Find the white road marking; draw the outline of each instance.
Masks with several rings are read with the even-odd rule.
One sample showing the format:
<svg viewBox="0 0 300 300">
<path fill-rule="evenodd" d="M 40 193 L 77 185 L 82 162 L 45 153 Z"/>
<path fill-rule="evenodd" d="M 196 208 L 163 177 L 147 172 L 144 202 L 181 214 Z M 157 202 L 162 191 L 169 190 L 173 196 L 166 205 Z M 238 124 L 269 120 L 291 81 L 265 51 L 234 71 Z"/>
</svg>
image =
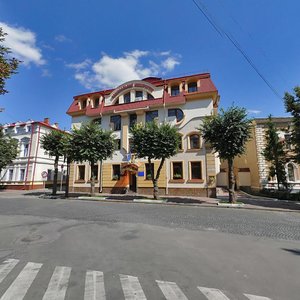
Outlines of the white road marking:
<svg viewBox="0 0 300 300">
<path fill-rule="evenodd" d="M 120 279 L 124 295 L 125 299 L 126 300 L 147 300 L 141 286 L 137 277 L 125 275 L 120 274 Z"/>
<path fill-rule="evenodd" d="M 7 259 L 7 260 L 3 262 L 0 266 L 0 283 L 1 283 L 14 267 L 18 264 L 19 260 L 13 259 Z"/>
<path fill-rule="evenodd" d="M 85 286 L 84 300 L 105 300 L 106 298 L 104 284 L 104 277 L 102 272 L 98 271 L 87 271 L 86 275 Z"/>
<path fill-rule="evenodd" d="M 164 295 L 167 300 L 188 300 L 181 290 L 177 285 L 177 284 L 173 282 L 161 281 L 156 280 L 157 283 Z"/>
<path fill-rule="evenodd" d="M 65 299 L 65 296 L 68 285 L 69 278 L 71 273 L 71 268 L 62 266 L 57 266 L 54 271 L 50 281 L 47 289 L 43 297 L 43 300 L 61 300 Z"/>
<path fill-rule="evenodd" d="M 244 294 L 248 299 L 253 300 L 271 300 L 271 298 L 259 296 L 248 294 Z"/>
<path fill-rule="evenodd" d="M 6 291 L 4 295 L 1 298 L 1 300 L 22 300 L 26 294 L 28 290 L 36 276 L 42 266 L 42 264 L 29 262 L 26 265 L 23 269 L 18 276 Z"/>
<path fill-rule="evenodd" d="M 211 288 L 202 287 L 198 287 L 199 290 L 205 295 L 208 300 L 230 300 L 224 293 L 217 289 Z"/>
</svg>

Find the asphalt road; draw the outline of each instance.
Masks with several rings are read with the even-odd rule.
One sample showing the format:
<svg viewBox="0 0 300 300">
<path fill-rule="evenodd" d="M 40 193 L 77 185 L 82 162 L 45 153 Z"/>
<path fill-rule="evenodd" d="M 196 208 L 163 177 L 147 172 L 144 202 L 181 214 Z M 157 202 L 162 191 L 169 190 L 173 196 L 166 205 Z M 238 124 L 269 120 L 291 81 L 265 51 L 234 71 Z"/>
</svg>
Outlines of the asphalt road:
<svg viewBox="0 0 300 300">
<path fill-rule="evenodd" d="M 119 300 L 148 299 L 186 300 L 197 299 L 222 300 L 233 299 L 268 300 L 300 300 L 300 213 L 277 212 L 234 209 L 156 205 L 125 203 L 109 203 L 72 200 L 59 200 L 34 198 L 1 193 L 0 201 L 0 300 L 18 300 L 103 299 Z"/>
</svg>

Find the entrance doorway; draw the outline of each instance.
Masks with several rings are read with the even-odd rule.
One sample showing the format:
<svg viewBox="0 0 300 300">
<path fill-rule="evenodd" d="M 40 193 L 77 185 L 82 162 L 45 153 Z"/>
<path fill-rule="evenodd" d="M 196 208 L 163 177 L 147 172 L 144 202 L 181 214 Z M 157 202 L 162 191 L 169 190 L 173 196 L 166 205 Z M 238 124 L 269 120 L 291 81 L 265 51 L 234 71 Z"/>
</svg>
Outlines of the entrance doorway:
<svg viewBox="0 0 300 300">
<path fill-rule="evenodd" d="M 137 179 L 136 174 L 130 173 L 129 176 L 129 185 L 130 191 L 135 192 L 137 192 Z"/>
</svg>

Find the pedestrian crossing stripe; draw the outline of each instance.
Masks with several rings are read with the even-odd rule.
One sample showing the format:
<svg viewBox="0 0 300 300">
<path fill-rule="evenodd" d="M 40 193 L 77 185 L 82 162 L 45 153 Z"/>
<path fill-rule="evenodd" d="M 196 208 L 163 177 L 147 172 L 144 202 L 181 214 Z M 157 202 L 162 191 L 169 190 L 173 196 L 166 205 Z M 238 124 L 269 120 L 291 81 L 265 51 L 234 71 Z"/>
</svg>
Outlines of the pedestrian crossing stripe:
<svg viewBox="0 0 300 300">
<path fill-rule="evenodd" d="M 33 282 L 37 276 L 43 264 L 40 263 L 28 262 L 1 297 L 0 300 L 23 300 Z M 42 300 L 64 300 L 65 298 L 71 274 L 71 268 L 63 266 L 56 266 L 50 280 Z M 106 296 L 104 282 L 104 272 L 89 270 L 86 273 L 85 281 L 84 300 L 106 300 Z M 138 278 L 133 276 L 120 274 L 120 280 L 125 300 L 147 300 Z M 166 300 L 189 300 L 180 288 L 175 282 L 156 280 L 157 285 L 164 296 Z M 205 296 L 207 300 L 230 300 L 221 290 L 213 288 L 198 286 L 198 290 Z M 20 261 L 16 259 L 8 259 L 0 265 L 0 284 L 17 265 Z M 249 294 L 242 294 L 250 300 L 271 300 L 271 298 Z"/>
</svg>

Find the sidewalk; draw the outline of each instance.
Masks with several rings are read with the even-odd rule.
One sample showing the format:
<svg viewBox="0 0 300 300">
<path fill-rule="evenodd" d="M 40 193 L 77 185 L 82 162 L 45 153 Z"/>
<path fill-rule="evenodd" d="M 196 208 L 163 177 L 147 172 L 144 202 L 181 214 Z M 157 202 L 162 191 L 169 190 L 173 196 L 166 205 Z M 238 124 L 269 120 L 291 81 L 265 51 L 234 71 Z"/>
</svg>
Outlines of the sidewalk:
<svg viewBox="0 0 300 300">
<path fill-rule="evenodd" d="M 219 205 L 219 201 L 228 201 L 228 192 L 218 188 L 217 191 L 217 198 L 199 197 L 169 196 L 164 195 L 160 197 L 162 201 L 157 201 L 152 198 L 151 195 L 139 195 L 117 194 L 97 194 L 96 197 L 91 197 L 86 193 L 70 193 L 68 199 L 72 200 L 91 201 L 112 202 L 135 203 L 170 205 L 181 205 L 206 207 L 227 208 L 252 209 L 270 211 L 295 211 L 300 212 L 300 202 L 281 200 L 250 195 L 242 192 L 237 192 L 237 201 L 244 204 L 233 207 L 229 204 L 223 204 Z M 64 199 L 64 192 L 58 192 L 57 196 L 53 197 L 50 189 L 45 190 L 17 191 L 8 190 L 6 191 L 0 191 L 0 198 L 28 197 L 30 196 L 45 199 Z"/>
</svg>

